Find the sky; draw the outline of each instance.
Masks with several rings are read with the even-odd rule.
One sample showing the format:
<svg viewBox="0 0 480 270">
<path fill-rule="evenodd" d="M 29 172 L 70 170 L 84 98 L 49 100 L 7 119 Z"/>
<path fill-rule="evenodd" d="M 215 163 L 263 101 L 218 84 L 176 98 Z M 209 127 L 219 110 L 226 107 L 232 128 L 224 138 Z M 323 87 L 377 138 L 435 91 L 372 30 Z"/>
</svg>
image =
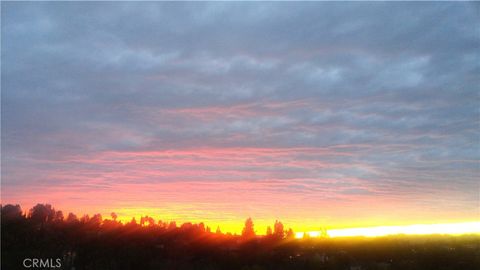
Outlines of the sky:
<svg viewBox="0 0 480 270">
<path fill-rule="evenodd" d="M 480 7 L 477 3 L 427 2 L 418 3 L 352 2 L 308 2 L 296 3 L 262 2 L 157 3 L 107 2 L 1 2 L 1 199 L 2 203 L 19 203 L 25 211 L 37 203 L 49 203 L 65 212 L 109 215 L 113 210 L 125 221 L 133 216 L 148 215 L 164 220 L 203 222 L 215 228 L 218 224 L 226 231 L 239 232 L 245 218 L 252 217 L 259 233 L 277 219 L 297 231 L 347 227 L 473 221 L 480 219 L 480 77 Z"/>
</svg>

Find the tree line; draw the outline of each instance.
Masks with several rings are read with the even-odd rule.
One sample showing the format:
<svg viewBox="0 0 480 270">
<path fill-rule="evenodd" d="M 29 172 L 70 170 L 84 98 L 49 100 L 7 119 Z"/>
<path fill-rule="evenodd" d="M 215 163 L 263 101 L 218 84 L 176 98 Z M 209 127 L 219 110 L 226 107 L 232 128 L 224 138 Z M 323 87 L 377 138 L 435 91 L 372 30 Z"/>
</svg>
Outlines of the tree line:
<svg viewBox="0 0 480 270">
<path fill-rule="evenodd" d="M 103 219 L 102 214 L 96 214 L 91 217 L 87 214 L 79 218 L 76 214 L 70 212 L 66 218 L 61 210 L 57 210 L 49 204 L 39 204 L 32 207 L 28 212 L 23 213 L 20 205 L 8 204 L 4 206 L 0 205 L 1 209 L 1 219 L 7 222 L 12 221 L 18 221 L 22 220 L 29 221 L 32 225 L 43 226 L 50 223 L 83 224 L 89 224 L 93 226 L 114 227 L 122 226 L 129 227 L 135 226 L 146 227 L 155 227 L 166 230 L 183 229 L 193 228 L 204 233 L 212 233 L 211 228 L 202 222 L 195 224 L 189 222 L 183 223 L 179 228 L 175 221 L 165 222 L 161 220 L 155 221 L 154 217 L 146 216 L 141 216 L 138 222 L 134 216 L 130 222 L 124 224 L 117 220 L 118 216 L 114 211 L 110 215 L 111 219 Z M 292 228 L 285 230 L 282 222 L 276 220 L 273 226 L 273 231 L 271 226 L 267 227 L 265 235 L 267 237 L 278 239 L 291 238 L 295 237 Z M 241 235 L 244 238 L 248 239 L 257 237 L 252 218 L 246 219 Z M 222 234 L 220 227 L 216 227 L 215 234 Z M 223 235 L 232 236 L 231 232 L 227 232 Z"/>
<path fill-rule="evenodd" d="M 118 215 L 112 212 L 109 218 L 103 218 L 101 214 L 77 216 L 73 212 L 66 215 L 49 204 L 38 204 L 24 212 L 20 205 L 9 204 L 1 206 L 2 248 L 2 269 L 21 269 L 22 261 L 26 258 L 40 258 L 61 259 L 63 269 L 201 269 L 205 268 L 238 269 L 250 260 L 255 260 L 252 251 L 266 252 L 271 248 L 294 239 L 293 229 L 284 229 L 284 225 L 276 220 L 272 227 L 268 227 L 266 235 L 257 235 L 251 218 L 246 219 L 242 233 L 238 235 L 222 231 L 218 226 L 214 232 L 203 223 L 195 223 L 187 222 L 179 225 L 174 221 L 165 222 L 149 216 L 142 216 L 138 221 L 135 217 L 124 223 L 118 220 Z"/>
</svg>

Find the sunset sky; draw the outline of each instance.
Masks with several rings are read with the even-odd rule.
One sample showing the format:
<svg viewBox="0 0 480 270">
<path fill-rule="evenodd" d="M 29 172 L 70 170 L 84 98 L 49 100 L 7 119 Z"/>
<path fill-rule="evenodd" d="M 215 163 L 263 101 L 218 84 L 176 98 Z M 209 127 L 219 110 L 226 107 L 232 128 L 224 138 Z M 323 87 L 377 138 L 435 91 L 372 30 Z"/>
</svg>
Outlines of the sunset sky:
<svg viewBox="0 0 480 270">
<path fill-rule="evenodd" d="M 215 229 L 218 224 L 225 231 L 239 232 L 245 219 L 251 216 L 260 234 L 277 219 L 297 231 L 347 227 L 476 221 L 480 219 L 480 90 L 480 6 L 476 3 L 381 3 L 375 2 L 351 3 L 237 3 L 173 3 L 1 2 L 1 21 L 1 146 L 2 162 L 1 203 L 19 203 L 25 211 L 37 203 L 49 203 L 65 212 L 109 215 L 113 210 L 124 220 L 145 214 L 164 220 L 205 222 Z"/>
</svg>

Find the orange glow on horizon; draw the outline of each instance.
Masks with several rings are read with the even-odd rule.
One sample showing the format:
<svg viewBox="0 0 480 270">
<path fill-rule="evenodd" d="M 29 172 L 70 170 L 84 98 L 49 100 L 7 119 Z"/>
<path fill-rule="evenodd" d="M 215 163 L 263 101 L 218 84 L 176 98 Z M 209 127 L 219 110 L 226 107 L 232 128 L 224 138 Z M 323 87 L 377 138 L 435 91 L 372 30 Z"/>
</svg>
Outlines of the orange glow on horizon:
<svg viewBox="0 0 480 270">
<path fill-rule="evenodd" d="M 472 233 L 480 234 L 480 222 L 476 219 L 460 216 L 440 219 L 423 215 L 423 219 L 413 216 L 407 219 L 395 219 L 381 216 L 377 213 L 370 213 L 367 208 L 363 217 L 335 217 L 323 218 L 317 213 L 300 208 L 295 208 L 291 211 L 272 214 L 266 211 L 255 212 L 254 204 L 244 207 L 245 211 L 230 211 L 231 209 L 218 207 L 214 208 L 209 204 L 179 202 L 173 203 L 161 202 L 161 206 L 151 206 L 135 207 L 123 205 L 100 206 L 92 207 L 70 205 L 54 202 L 47 202 L 58 210 L 62 210 L 66 217 L 71 211 L 80 218 L 84 215 L 92 216 L 97 213 L 101 214 L 104 219 L 112 219 L 110 213 L 115 212 L 118 220 L 125 224 L 131 221 L 134 216 L 138 224 L 142 216 L 148 216 L 153 218 L 157 224 L 160 220 L 164 223 L 175 221 L 178 227 L 185 223 L 202 223 L 214 233 L 218 226 L 222 233 L 241 234 L 245 221 L 249 216 L 253 219 L 256 235 L 265 235 L 268 227 L 272 228 L 276 220 L 282 222 L 285 230 L 291 229 L 295 232 L 296 238 L 302 238 L 305 234 L 312 238 L 325 236 L 332 237 L 340 237 L 361 236 L 370 237 L 401 234 L 410 235 L 435 234 L 451 234 L 455 235 Z M 35 205 L 21 204 L 24 214 Z M 342 212 L 342 208 L 336 208 L 338 212 Z M 169 191 L 173 187 L 167 186 Z M 103 209 L 98 211 L 93 209 Z"/>
<path fill-rule="evenodd" d="M 332 238 L 343 237 L 376 237 L 392 235 L 429 235 L 436 234 L 451 235 L 474 234 L 480 234 L 480 221 L 468 221 L 466 222 L 447 223 L 425 224 L 412 224 L 393 226 L 394 225 L 350 228 L 333 228 L 316 231 L 308 231 L 302 232 L 298 224 L 283 223 L 285 230 L 292 228 L 295 233 L 295 238 L 303 238 L 306 234 L 308 237 L 315 238 L 325 236 Z M 160 219 L 164 222 L 176 221 L 177 226 L 181 226 L 184 222 L 199 223 L 204 223 L 206 227 L 210 227 L 211 231 L 215 232 L 217 226 L 221 229 L 222 233 L 228 233 L 240 235 L 244 225 L 244 220 L 215 221 L 209 220 L 178 219 L 178 217 L 172 216 L 162 216 L 148 215 L 150 209 L 142 209 L 145 211 L 141 211 L 133 210 L 123 212 L 131 215 L 119 216 L 118 220 L 124 223 L 130 222 L 134 216 L 139 223 L 140 217 L 140 213 L 153 217 L 157 223 Z M 257 220 L 253 219 L 256 233 L 258 235 L 265 235 L 268 226 L 273 227 L 274 220 Z"/>
<path fill-rule="evenodd" d="M 288 215 L 275 217 L 258 214 L 252 216 L 243 214 L 231 214 L 223 211 L 217 212 L 212 209 L 204 209 L 200 206 L 189 205 L 189 213 L 180 213 L 187 206 L 181 203 L 164 205 L 160 207 L 106 207 L 99 212 L 83 207 L 74 206 L 66 207 L 57 207 L 57 203 L 50 203 L 58 210 L 62 210 L 65 216 L 71 212 L 75 214 L 80 218 L 84 215 L 92 216 L 97 213 L 101 214 L 104 219 L 112 219 L 110 213 L 115 212 L 117 216 L 117 220 L 125 224 L 135 218 L 139 224 L 141 217 L 148 216 L 154 218 L 156 225 L 160 221 L 167 223 L 174 221 L 179 228 L 183 223 L 203 224 L 213 232 L 219 227 L 222 233 L 241 234 L 246 218 L 251 217 L 254 223 L 254 229 L 257 235 L 265 235 L 268 227 L 272 228 L 276 220 L 282 222 L 285 230 L 292 229 L 295 234 L 295 238 L 312 237 L 310 238 L 325 237 L 335 238 L 340 237 L 372 237 L 392 235 L 420 235 L 443 234 L 447 235 L 480 234 L 480 221 L 476 219 L 467 219 L 454 218 L 441 220 L 429 219 L 390 220 L 373 216 L 362 219 L 337 219 L 323 220 L 309 216 L 306 212 L 302 217 L 298 216 L 294 217 Z M 22 210 L 28 215 L 28 210 L 35 205 L 30 205 Z"/>
</svg>

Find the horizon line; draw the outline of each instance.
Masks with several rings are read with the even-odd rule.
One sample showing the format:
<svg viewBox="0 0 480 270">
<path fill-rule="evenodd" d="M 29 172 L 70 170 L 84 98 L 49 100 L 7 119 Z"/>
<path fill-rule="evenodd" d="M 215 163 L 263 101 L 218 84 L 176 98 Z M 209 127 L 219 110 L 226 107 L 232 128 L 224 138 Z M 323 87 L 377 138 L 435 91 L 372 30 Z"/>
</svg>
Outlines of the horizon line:
<svg viewBox="0 0 480 270">
<path fill-rule="evenodd" d="M 433 235 L 437 234 L 442 235 L 457 235 L 480 234 L 480 221 L 475 221 L 471 222 L 446 223 L 436 224 L 414 224 L 408 225 L 378 226 L 354 228 L 332 229 L 328 229 L 320 231 L 295 232 L 295 239 L 307 237 L 311 238 L 326 237 L 332 238 L 349 237 L 377 237 L 399 235 Z"/>
</svg>

